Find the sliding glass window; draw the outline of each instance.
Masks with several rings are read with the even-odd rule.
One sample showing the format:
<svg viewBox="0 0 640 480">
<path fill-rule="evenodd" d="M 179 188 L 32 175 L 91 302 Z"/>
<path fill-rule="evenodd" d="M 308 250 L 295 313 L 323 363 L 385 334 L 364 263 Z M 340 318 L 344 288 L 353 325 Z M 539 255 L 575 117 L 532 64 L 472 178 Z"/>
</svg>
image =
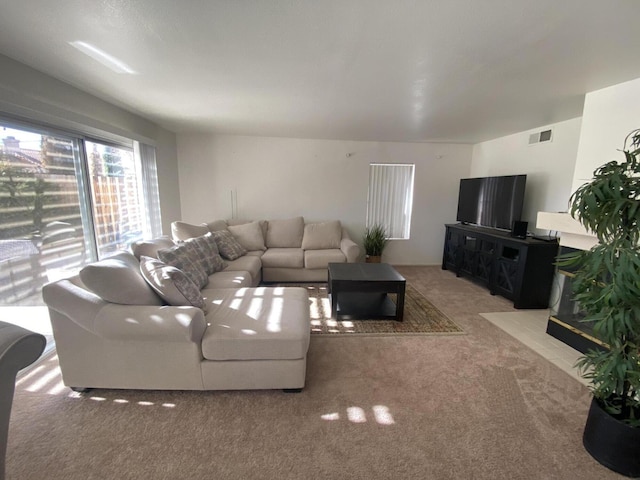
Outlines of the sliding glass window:
<svg viewBox="0 0 640 480">
<path fill-rule="evenodd" d="M 132 149 L 121 148 L 92 141 L 86 141 L 92 205 L 92 211 L 98 255 L 101 258 L 127 247 L 131 242 L 142 239 L 145 221 L 144 216 L 144 204 L 141 185 Z"/>
<path fill-rule="evenodd" d="M 1 147 L 0 154 L 0 305 L 42 305 L 41 288 L 45 283 L 74 273 L 87 263 L 127 248 L 133 241 L 159 233 L 159 220 L 157 176 L 142 174 L 150 169 L 155 175 L 155 152 L 152 146 L 117 145 L 34 128 L 0 123 Z M 146 162 L 133 152 L 147 151 Z"/>
</svg>

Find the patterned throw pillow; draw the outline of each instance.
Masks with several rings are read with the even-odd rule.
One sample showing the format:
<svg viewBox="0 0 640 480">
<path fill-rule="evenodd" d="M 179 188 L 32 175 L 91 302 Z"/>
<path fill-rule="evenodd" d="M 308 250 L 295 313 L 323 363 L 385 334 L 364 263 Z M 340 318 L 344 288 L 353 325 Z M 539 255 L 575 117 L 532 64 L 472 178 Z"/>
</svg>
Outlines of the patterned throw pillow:
<svg viewBox="0 0 640 480">
<path fill-rule="evenodd" d="M 202 257 L 193 243 L 183 243 L 167 249 L 162 249 L 157 252 L 159 260 L 168 265 L 173 266 L 184 272 L 185 275 L 194 282 L 199 289 L 203 288 L 208 282 L 208 278 Z"/>
<path fill-rule="evenodd" d="M 152 289 L 170 305 L 175 306 L 187 306 L 191 305 L 206 311 L 206 305 L 198 287 L 180 270 L 175 267 L 167 265 L 160 261 L 150 257 L 142 256 L 140 262 L 140 272 Z"/>
<path fill-rule="evenodd" d="M 221 271 L 226 267 L 226 265 L 220 256 L 216 241 L 210 232 L 205 235 L 186 240 L 185 243 L 192 243 L 198 251 L 200 263 L 204 268 L 207 274 L 210 275 L 216 272 Z"/>
<path fill-rule="evenodd" d="M 234 260 L 244 255 L 246 255 L 247 251 L 235 238 L 228 230 L 221 230 L 212 232 L 211 233 L 216 242 L 221 255 L 228 260 Z"/>
</svg>

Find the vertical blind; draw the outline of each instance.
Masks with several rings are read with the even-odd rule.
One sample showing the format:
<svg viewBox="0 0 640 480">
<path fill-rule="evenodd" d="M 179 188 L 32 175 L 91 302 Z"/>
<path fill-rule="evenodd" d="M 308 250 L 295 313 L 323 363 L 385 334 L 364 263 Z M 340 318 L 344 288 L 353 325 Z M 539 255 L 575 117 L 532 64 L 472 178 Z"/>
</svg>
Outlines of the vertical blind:
<svg viewBox="0 0 640 480">
<path fill-rule="evenodd" d="M 380 224 L 386 228 L 388 238 L 397 239 L 408 239 L 410 235 L 410 226 L 413 197 L 414 173 L 415 166 L 411 164 L 370 164 L 369 175 L 369 184 L 367 208 L 367 227 Z"/>
<path fill-rule="evenodd" d="M 147 221 L 145 225 L 145 237 L 150 238 L 154 238 L 161 235 L 162 231 L 157 169 L 156 162 L 156 152 L 155 147 L 141 143 L 137 143 L 139 151 L 143 197 L 144 199 Z"/>
</svg>

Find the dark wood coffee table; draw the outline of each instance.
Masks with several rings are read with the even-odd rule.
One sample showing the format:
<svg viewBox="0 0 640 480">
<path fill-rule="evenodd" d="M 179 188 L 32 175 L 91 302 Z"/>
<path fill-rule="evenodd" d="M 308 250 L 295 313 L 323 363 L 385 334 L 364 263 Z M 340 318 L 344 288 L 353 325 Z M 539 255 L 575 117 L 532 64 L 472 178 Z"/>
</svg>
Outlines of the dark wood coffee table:
<svg viewBox="0 0 640 480">
<path fill-rule="evenodd" d="M 392 319 L 398 321 L 403 321 L 404 302 L 406 281 L 390 264 L 378 263 L 330 263 L 328 267 L 328 286 L 331 297 L 332 317 L 340 320 L 345 319 Z M 396 304 L 387 296 L 388 292 L 397 294 Z"/>
</svg>

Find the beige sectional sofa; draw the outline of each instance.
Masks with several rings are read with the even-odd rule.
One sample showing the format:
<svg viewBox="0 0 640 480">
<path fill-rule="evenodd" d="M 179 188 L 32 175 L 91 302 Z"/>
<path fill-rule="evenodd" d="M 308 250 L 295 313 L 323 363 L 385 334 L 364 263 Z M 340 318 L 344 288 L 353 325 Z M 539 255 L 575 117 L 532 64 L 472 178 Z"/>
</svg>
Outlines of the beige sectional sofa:
<svg viewBox="0 0 640 480">
<path fill-rule="evenodd" d="M 107 301 L 90 290 L 78 275 L 46 285 L 42 294 L 49 309 L 64 384 L 74 389 L 96 388 L 182 390 L 298 389 L 305 385 L 307 349 L 309 344 L 309 309 L 307 292 L 301 288 L 203 289 L 202 294 L 208 311 L 192 306 L 149 305 L 120 304 Z M 280 309 L 275 313 L 273 305 Z"/>
<path fill-rule="evenodd" d="M 176 222 L 171 227 L 177 243 L 166 237 L 135 243 L 129 252 L 124 251 L 84 267 L 77 275 L 47 284 L 43 289 L 43 298 L 49 309 L 64 384 L 75 389 L 96 388 L 181 390 L 279 389 L 300 390 L 305 385 L 307 352 L 310 338 L 309 298 L 306 288 L 283 286 L 259 286 L 261 281 L 293 281 L 326 280 L 326 263 L 333 261 L 355 261 L 360 251 L 336 222 L 301 225 L 298 219 L 266 222 L 214 222 L 197 226 Z"/>
<path fill-rule="evenodd" d="M 313 222 L 306 223 L 301 216 L 288 219 L 250 221 L 234 220 L 217 220 L 196 225 L 177 221 L 172 223 L 172 236 L 174 241 L 182 241 L 211 232 L 229 231 L 233 236 L 246 250 L 246 254 L 239 258 L 228 262 L 228 266 L 224 271 L 246 271 L 250 273 L 252 281 L 256 285 L 260 282 L 310 282 L 327 281 L 328 263 L 356 262 L 360 255 L 360 248 L 350 237 L 339 221 Z"/>
</svg>

